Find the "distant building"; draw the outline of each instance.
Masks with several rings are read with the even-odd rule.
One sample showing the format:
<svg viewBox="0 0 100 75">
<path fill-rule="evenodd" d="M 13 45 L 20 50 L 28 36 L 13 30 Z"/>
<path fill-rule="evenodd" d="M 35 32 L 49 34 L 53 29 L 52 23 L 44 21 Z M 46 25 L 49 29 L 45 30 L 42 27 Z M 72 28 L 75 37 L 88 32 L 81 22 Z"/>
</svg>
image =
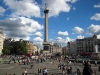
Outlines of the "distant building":
<svg viewBox="0 0 100 75">
<path fill-rule="evenodd" d="M 15 42 L 15 40 L 11 38 L 5 38 L 4 41 L 4 45 L 2 46 L 10 46 L 12 42 Z"/>
<path fill-rule="evenodd" d="M 71 41 L 67 43 L 68 53 L 66 54 L 76 54 L 77 52 L 77 47 L 76 42 L 73 42 Z"/>
<path fill-rule="evenodd" d="M 62 54 L 64 55 L 68 54 L 68 47 L 66 46 L 65 45 L 62 49 Z"/>
<path fill-rule="evenodd" d="M 23 41 L 26 45 L 27 50 L 28 54 L 32 54 L 34 51 L 34 46 L 33 42 L 27 40 L 23 40 Z"/>
<path fill-rule="evenodd" d="M 2 30 L 0 30 L 0 56 L 2 53 L 3 46 L 4 40 L 4 34 Z"/>
<path fill-rule="evenodd" d="M 40 54 L 40 48 L 36 45 L 34 45 L 34 49 L 33 54 L 38 55 L 36 54 Z"/>
<path fill-rule="evenodd" d="M 62 46 L 57 44 L 58 43 L 52 43 L 54 44 L 50 44 L 50 53 L 54 54 L 57 53 L 61 53 L 62 55 Z"/>
<path fill-rule="evenodd" d="M 77 39 L 76 41 L 77 47 L 77 51 L 79 54 L 85 52 L 94 52 L 95 50 L 95 45 L 98 45 L 99 47 L 98 48 L 100 48 L 100 43 L 100 39 L 97 39 L 97 35 L 92 36 L 94 37 L 89 37 L 82 39 Z M 100 50 L 100 49 L 99 49 L 99 50 Z"/>
</svg>

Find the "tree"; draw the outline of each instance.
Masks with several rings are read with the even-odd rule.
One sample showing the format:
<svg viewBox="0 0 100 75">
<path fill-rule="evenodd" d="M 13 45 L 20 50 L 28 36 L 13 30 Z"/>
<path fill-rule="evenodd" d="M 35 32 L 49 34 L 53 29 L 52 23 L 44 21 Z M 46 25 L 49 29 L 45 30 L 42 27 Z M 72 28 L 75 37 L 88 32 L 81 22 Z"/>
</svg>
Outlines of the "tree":
<svg viewBox="0 0 100 75">
<path fill-rule="evenodd" d="M 10 46 L 6 46 L 8 47 L 4 46 L 3 50 L 2 48 L 2 53 L 5 54 L 10 54 Z"/>
<path fill-rule="evenodd" d="M 40 51 L 41 55 L 43 52 L 42 48 Z"/>
<path fill-rule="evenodd" d="M 16 42 L 15 46 L 14 44 L 14 49 L 13 50 L 15 51 L 13 51 L 15 54 L 22 55 L 27 53 L 26 44 L 23 42 Z"/>
</svg>

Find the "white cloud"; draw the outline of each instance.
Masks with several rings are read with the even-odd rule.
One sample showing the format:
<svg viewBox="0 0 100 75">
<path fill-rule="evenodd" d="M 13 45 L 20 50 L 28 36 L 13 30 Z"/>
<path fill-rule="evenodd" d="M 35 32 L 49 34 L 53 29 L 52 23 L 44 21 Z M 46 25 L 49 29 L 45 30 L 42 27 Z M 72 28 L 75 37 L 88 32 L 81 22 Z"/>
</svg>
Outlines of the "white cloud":
<svg viewBox="0 0 100 75">
<path fill-rule="evenodd" d="M 27 36 L 22 38 L 18 37 L 14 37 L 14 40 L 19 41 L 21 39 L 26 40 L 30 40 L 30 38 L 31 37 Z M 8 36 L 8 38 L 9 38 L 9 37 Z"/>
<path fill-rule="evenodd" d="M 95 8 L 100 8 L 100 2 L 98 5 L 94 5 Z"/>
<path fill-rule="evenodd" d="M 43 39 L 39 37 L 37 37 L 33 39 L 33 43 L 36 45 L 38 45 L 38 47 L 42 49 L 43 47 Z"/>
<path fill-rule="evenodd" d="M 64 39 L 61 37 L 57 37 L 56 40 L 57 43 L 60 44 L 65 44 L 65 39 Z"/>
<path fill-rule="evenodd" d="M 35 31 L 43 29 L 43 25 L 41 25 L 36 21 L 35 21 L 32 19 L 27 18 L 23 17 L 18 17 L 20 18 L 8 18 L 4 20 L 1 20 L 0 22 L 0 26 L 2 26 L 6 34 L 6 36 L 14 38 L 25 38 L 23 39 L 27 38 L 25 39 L 30 38 L 28 37 L 34 33 L 32 32 L 37 32 Z"/>
<path fill-rule="evenodd" d="M 71 0 L 71 3 L 75 3 L 79 0 Z"/>
<path fill-rule="evenodd" d="M 83 39 L 85 37 L 81 35 L 80 35 L 76 37 L 78 38 L 76 39 Z"/>
<path fill-rule="evenodd" d="M 71 34 L 80 34 L 84 33 L 84 30 L 81 28 L 79 27 L 75 27 L 71 30 L 75 31 Z"/>
<path fill-rule="evenodd" d="M 64 32 L 60 31 L 59 30 L 58 35 L 63 36 L 68 36 L 68 32 L 66 31 Z"/>
<path fill-rule="evenodd" d="M 74 40 L 75 39 L 72 39 L 68 37 L 66 37 L 65 42 L 67 43 Z"/>
<path fill-rule="evenodd" d="M 69 12 L 71 7 L 67 2 L 70 2 L 66 0 L 42 0 L 43 4 L 45 5 L 46 2 L 48 5 L 48 7 L 50 11 L 49 10 L 49 14 L 50 18 L 52 16 L 58 16 L 60 12 Z"/>
<path fill-rule="evenodd" d="M 67 36 L 64 40 L 62 37 L 58 37 L 57 36 L 56 41 L 58 44 L 64 44 L 62 45 L 66 46 L 68 42 L 73 41 L 75 40 L 70 38 L 68 37 Z"/>
<path fill-rule="evenodd" d="M 57 37 L 56 40 L 62 40 L 62 38 L 61 37 Z"/>
<path fill-rule="evenodd" d="M 35 21 L 32 19 L 27 18 L 23 17 L 19 17 L 23 20 L 22 21 L 21 23 L 25 24 L 29 24 L 28 27 L 29 25 L 29 29 L 27 30 L 33 31 L 40 30 L 44 28 L 42 24 L 41 26 L 37 21 Z M 31 27 L 30 28 L 30 26 L 31 26 Z"/>
<path fill-rule="evenodd" d="M 39 17 L 40 17 L 40 9 L 39 5 L 34 1 L 36 0 L 4 0 L 5 5 L 9 7 L 9 9 L 13 10 L 12 16 L 14 17 L 19 16 L 34 17 L 32 16 Z"/>
<path fill-rule="evenodd" d="M 39 32 L 36 32 L 34 35 L 37 37 L 41 37 L 43 35 Z"/>
<path fill-rule="evenodd" d="M 6 10 L 1 6 L 0 7 L 0 15 L 2 15 Z"/>
<path fill-rule="evenodd" d="M 70 0 L 66 0 L 64 1 L 71 2 L 71 0 Z"/>
<path fill-rule="evenodd" d="M 41 37 L 37 37 L 33 39 L 33 41 L 38 42 L 43 42 L 43 39 L 39 38 Z"/>
<path fill-rule="evenodd" d="M 100 19 L 100 13 L 97 13 L 89 19 L 99 21 Z"/>
<path fill-rule="evenodd" d="M 66 19 L 69 20 L 69 17 Z"/>
<path fill-rule="evenodd" d="M 98 25 L 90 24 L 92 25 L 87 28 L 88 33 L 92 35 L 96 34 L 100 34 L 100 25 Z"/>
<path fill-rule="evenodd" d="M 100 34 L 96 36 L 98 37 L 96 38 L 100 39 Z"/>
</svg>

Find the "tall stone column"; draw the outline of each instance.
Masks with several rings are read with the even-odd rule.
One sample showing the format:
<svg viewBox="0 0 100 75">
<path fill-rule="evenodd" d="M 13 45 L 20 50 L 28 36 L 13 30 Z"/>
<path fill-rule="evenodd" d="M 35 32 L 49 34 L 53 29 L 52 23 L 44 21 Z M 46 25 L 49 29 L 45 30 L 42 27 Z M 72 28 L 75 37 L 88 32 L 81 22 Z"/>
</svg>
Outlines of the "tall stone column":
<svg viewBox="0 0 100 75">
<path fill-rule="evenodd" d="M 47 7 L 47 5 L 45 5 L 45 11 L 44 9 L 45 19 L 45 23 L 44 30 L 45 28 L 44 34 L 45 32 L 44 38 L 44 42 L 48 42 L 48 15 L 49 11 Z"/>
<path fill-rule="evenodd" d="M 44 26 L 44 39 L 43 46 L 43 50 L 48 51 L 50 51 L 50 43 L 48 41 L 48 17 L 49 9 L 47 7 L 47 3 L 45 6 L 44 15 L 45 13 Z"/>
</svg>

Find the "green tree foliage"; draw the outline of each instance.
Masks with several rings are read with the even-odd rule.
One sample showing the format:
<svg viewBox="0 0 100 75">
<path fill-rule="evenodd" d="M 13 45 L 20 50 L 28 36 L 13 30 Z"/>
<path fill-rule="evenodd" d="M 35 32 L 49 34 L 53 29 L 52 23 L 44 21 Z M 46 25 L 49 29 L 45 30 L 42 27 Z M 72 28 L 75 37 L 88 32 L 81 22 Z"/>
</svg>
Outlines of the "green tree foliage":
<svg viewBox="0 0 100 75">
<path fill-rule="evenodd" d="M 20 55 L 27 54 L 27 50 L 26 45 L 24 42 L 16 42 L 9 44 L 12 46 L 5 46 L 2 51 L 4 55 L 5 54 L 13 54 Z"/>
<path fill-rule="evenodd" d="M 13 50 L 14 53 L 19 55 L 26 54 L 27 53 L 26 44 L 22 42 L 17 42 L 14 46 L 14 50 L 13 48 L 14 52 Z"/>
<path fill-rule="evenodd" d="M 6 55 L 10 54 L 11 46 L 6 46 L 8 47 L 4 46 L 4 49 L 3 47 L 2 53 Z"/>
<path fill-rule="evenodd" d="M 41 55 L 43 52 L 42 48 L 40 51 Z"/>
</svg>

